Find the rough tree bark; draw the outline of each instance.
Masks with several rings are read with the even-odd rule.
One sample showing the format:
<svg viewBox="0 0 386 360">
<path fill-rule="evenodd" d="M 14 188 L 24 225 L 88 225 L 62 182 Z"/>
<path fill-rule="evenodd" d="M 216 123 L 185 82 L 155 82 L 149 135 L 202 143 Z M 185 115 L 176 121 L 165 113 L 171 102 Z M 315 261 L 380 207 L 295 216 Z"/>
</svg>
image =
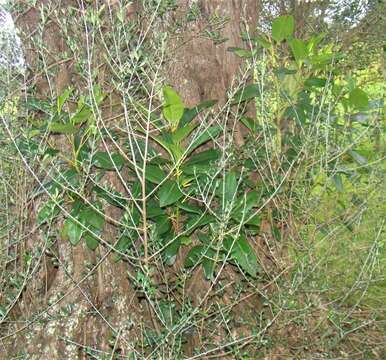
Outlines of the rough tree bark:
<svg viewBox="0 0 386 360">
<path fill-rule="evenodd" d="M 114 263 L 111 256 L 106 256 L 106 249 L 100 247 L 97 253 L 91 253 L 83 246 L 72 247 L 58 236 L 54 246 L 60 263 L 59 267 L 53 265 L 51 256 L 44 255 L 38 281 L 33 281 L 24 294 L 17 311 L 19 318 L 27 318 L 29 314 L 40 314 L 41 321 L 22 325 L 13 331 L 19 335 L 7 338 L 9 353 L 23 349 L 34 359 L 87 359 L 82 349 L 87 346 L 110 352 L 108 339 L 113 330 L 119 331 L 121 339 L 134 339 L 139 335 L 140 327 L 129 325 L 143 323 L 150 327 L 154 325 L 147 309 L 143 310 L 136 293 L 127 277 L 127 266 L 124 262 Z M 238 73 L 240 61 L 226 49 L 232 46 L 242 46 L 240 35 L 243 21 L 253 25 L 259 12 L 259 0 L 213 0 L 197 2 L 202 10 L 200 19 L 186 25 L 173 43 L 174 61 L 167 65 L 165 72 L 168 80 L 182 96 L 188 107 L 207 99 L 217 99 L 224 103 L 227 90 Z M 40 8 L 45 6 L 66 16 L 66 8 L 73 7 L 79 9 L 80 2 L 69 0 L 38 0 L 35 5 L 17 17 L 17 25 L 22 31 L 29 71 L 28 84 L 34 84 L 37 96 L 44 98 L 48 96 L 54 97 L 71 85 L 78 86 L 79 79 L 72 61 L 64 56 L 71 52 L 63 36 L 63 32 L 52 13 L 46 14 L 46 22 L 42 24 Z M 227 40 L 218 45 L 211 39 L 205 38 L 202 34 L 214 14 L 224 19 L 224 25 L 220 30 L 221 36 Z M 45 54 L 40 54 L 32 38 L 42 25 Z M 176 19 L 186 13 L 191 1 L 179 0 Z M 118 344 L 122 355 L 131 353 L 130 344 L 122 340 Z M 40 56 L 45 57 L 50 74 L 38 69 Z M 28 240 L 27 247 L 32 250 L 42 234 L 36 234 Z M 111 240 L 115 237 L 115 228 L 106 226 L 104 237 Z M 196 282 L 197 286 L 190 290 L 197 296 L 203 292 L 202 282 Z M 108 214 L 114 218 L 120 217 L 119 210 L 109 209 Z M 115 184 L 117 189 L 122 186 L 115 177 L 105 179 Z M 240 130 L 236 135 L 238 144 L 244 144 Z M 64 322 L 60 317 L 65 313 L 69 314 Z M 64 146 L 59 138 L 57 145 Z M 194 338 L 190 347 L 194 349 Z M 109 6 L 116 2 L 107 1 Z M 35 221 L 32 215 L 31 224 Z"/>
</svg>

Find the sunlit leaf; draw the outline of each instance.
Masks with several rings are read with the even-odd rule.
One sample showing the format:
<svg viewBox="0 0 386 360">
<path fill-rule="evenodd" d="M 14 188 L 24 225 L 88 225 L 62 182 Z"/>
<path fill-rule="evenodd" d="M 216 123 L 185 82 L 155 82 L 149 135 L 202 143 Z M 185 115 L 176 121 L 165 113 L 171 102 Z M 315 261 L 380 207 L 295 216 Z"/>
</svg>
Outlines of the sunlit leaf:
<svg viewBox="0 0 386 360">
<path fill-rule="evenodd" d="M 183 115 L 184 111 L 184 106 L 181 99 L 175 91 L 169 86 L 165 86 L 163 89 L 164 102 L 163 111 L 164 116 L 171 126 L 173 130 L 177 129 L 179 122 Z"/>
<path fill-rule="evenodd" d="M 183 194 L 179 188 L 179 187 L 176 181 L 170 180 L 166 180 L 161 186 L 158 192 L 158 196 L 160 205 L 160 207 L 163 207 L 168 206 L 173 204 L 183 197 Z"/>
<path fill-rule="evenodd" d="M 272 26 L 272 37 L 275 41 L 280 42 L 286 39 L 293 34 L 295 26 L 295 24 L 294 17 L 290 15 L 285 15 L 277 18 L 273 21 Z"/>
</svg>

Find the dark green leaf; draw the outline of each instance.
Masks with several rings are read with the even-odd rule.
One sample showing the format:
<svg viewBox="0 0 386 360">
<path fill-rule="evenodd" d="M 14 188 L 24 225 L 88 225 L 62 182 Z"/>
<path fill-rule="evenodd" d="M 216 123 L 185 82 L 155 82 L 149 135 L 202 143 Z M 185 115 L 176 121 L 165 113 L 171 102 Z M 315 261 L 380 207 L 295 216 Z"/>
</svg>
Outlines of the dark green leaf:
<svg viewBox="0 0 386 360">
<path fill-rule="evenodd" d="M 163 256 L 164 254 L 166 264 L 170 266 L 174 264 L 178 253 L 178 251 L 181 245 L 181 240 L 178 238 L 177 237 L 171 244 L 167 246 L 163 253 Z M 169 239 L 165 241 L 170 241 Z"/>
<path fill-rule="evenodd" d="M 152 165 L 147 165 L 145 171 L 145 176 L 146 180 L 158 185 L 159 184 L 166 178 L 166 174 L 164 173 L 162 169 L 161 170 L 158 166 Z"/>
<path fill-rule="evenodd" d="M 258 263 L 256 254 L 252 248 L 249 244 L 247 239 L 242 235 L 235 241 L 231 238 L 227 238 L 224 242 L 224 246 L 228 252 L 231 251 L 231 256 L 234 261 L 248 274 L 253 277 L 256 277 L 258 268 Z M 233 242 L 233 247 L 231 246 Z"/>
<path fill-rule="evenodd" d="M 195 138 L 189 146 L 189 149 L 188 154 L 189 154 L 201 145 L 207 142 L 216 138 L 222 131 L 222 127 L 220 126 L 212 126 L 205 131 L 201 133 L 196 137 Z"/>
<path fill-rule="evenodd" d="M 189 268 L 195 266 L 199 263 L 201 262 L 204 250 L 205 250 L 205 247 L 200 245 L 201 246 L 196 246 L 191 249 L 190 250 L 186 256 L 184 264 L 186 268 Z"/>
<path fill-rule="evenodd" d="M 191 205 L 185 202 L 181 203 L 180 201 L 177 205 L 177 207 L 189 213 L 192 213 L 200 215 L 203 212 L 199 207 Z"/>
<path fill-rule="evenodd" d="M 103 231 L 104 223 L 105 223 L 104 216 L 95 209 L 89 206 L 85 207 L 83 207 L 79 214 L 79 221 L 83 224 L 88 227 L 91 226 L 96 229 L 101 231 L 102 229 Z"/>
<path fill-rule="evenodd" d="M 111 153 L 99 151 L 95 153 L 92 160 L 92 164 L 98 168 L 104 169 L 107 170 L 114 170 L 116 167 L 119 171 L 123 166 L 124 164 L 124 160 L 123 156 L 117 153 Z"/>
<path fill-rule="evenodd" d="M 217 100 L 209 100 L 205 101 L 200 103 L 200 104 L 193 108 L 189 109 L 185 109 L 184 112 L 182 119 L 181 117 L 180 126 L 182 127 L 189 123 L 202 111 L 206 109 L 208 109 L 215 105 L 217 102 Z"/>
<path fill-rule="evenodd" d="M 243 102 L 259 96 L 260 96 L 259 84 L 252 84 L 247 86 L 246 86 L 241 89 L 237 91 L 232 102 L 232 105 L 238 105 Z"/>
<path fill-rule="evenodd" d="M 95 251 L 99 244 L 99 240 L 92 235 L 93 234 L 87 233 L 84 235 L 84 239 L 86 243 L 86 244 L 89 249 Z"/>
<path fill-rule="evenodd" d="M 193 155 L 187 160 L 185 164 L 186 166 L 190 166 L 199 164 L 208 165 L 213 161 L 218 160 L 220 156 L 220 152 L 218 150 L 214 149 L 209 149 Z"/>
<path fill-rule="evenodd" d="M 310 87 L 323 87 L 326 85 L 327 81 L 326 79 L 320 78 L 312 77 L 305 80 L 305 86 Z"/>
<path fill-rule="evenodd" d="M 180 190 L 178 185 L 176 181 L 170 180 L 166 180 L 161 186 L 158 192 L 158 196 L 160 204 L 160 207 L 163 207 L 171 205 L 183 197 L 183 193 Z"/>
</svg>

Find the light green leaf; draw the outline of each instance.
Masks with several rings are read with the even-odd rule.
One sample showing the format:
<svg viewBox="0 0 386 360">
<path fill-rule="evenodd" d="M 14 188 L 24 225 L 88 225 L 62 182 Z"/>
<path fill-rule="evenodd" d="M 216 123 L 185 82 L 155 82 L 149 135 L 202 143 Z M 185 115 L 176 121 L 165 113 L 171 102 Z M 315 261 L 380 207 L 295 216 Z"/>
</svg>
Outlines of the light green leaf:
<svg viewBox="0 0 386 360">
<path fill-rule="evenodd" d="M 72 124 L 70 123 L 66 123 L 66 124 L 58 122 L 52 122 L 48 124 L 48 131 L 53 132 L 51 133 L 68 134 L 72 134 L 76 133 L 78 129 Z"/>
<path fill-rule="evenodd" d="M 193 108 L 189 109 L 185 109 L 184 112 L 183 116 L 180 121 L 180 127 L 184 126 L 189 123 L 201 112 L 206 109 L 208 109 L 214 106 L 217 102 L 217 100 L 208 100 L 202 102 L 198 105 Z"/>
<path fill-rule="evenodd" d="M 187 165 L 185 166 L 190 166 L 199 164 L 208 165 L 213 161 L 218 160 L 220 156 L 220 152 L 218 150 L 214 149 L 209 149 L 196 154 L 192 155 L 185 164 Z"/>
<path fill-rule="evenodd" d="M 248 58 L 253 57 L 254 53 L 252 51 L 236 47 L 229 47 L 227 50 L 230 52 L 232 52 L 238 56 L 244 58 Z"/>
<path fill-rule="evenodd" d="M 280 42 L 286 39 L 293 34 L 295 28 L 295 24 L 294 17 L 290 15 L 285 15 L 277 18 L 273 21 L 272 26 L 272 37 L 275 41 Z"/>
<path fill-rule="evenodd" d="M 161 186 L 158 192 L 159 201 L 160 203 L 160 207 L 163 207 L 171 205 L 183 197 L 183 194 L 180 190 L 178 185 L 176 181 L 170 180 L 166 180 Z"/>
<path fill-rule="evenodd" d="M 306 59 L 308 55 L 307 47 L 305 43 L 302 40 L 294 38 L 289 43 L 290 46 L 293 54 L 296 60 L 298 61 Z"/>
<path fill-rule="evenodd" d="M 351 106 L 358 109 L 365 109 L 367 108 L 369 104 L 369 100 L 368 96 L 364 91 L 359 88 L 355 88 L 350 92 L 349 97 L 349 101 Z"/>
<path fill-rule="evenodd" d="M 184 106 L 180 98 L 176 92 L 169 86 L 165 86 L 163 89 L 164 102 L 163 111 L 164 116 L 171 126 L 173 130 L 178 129 L 179 122 L 183 115 L 184 111 Z"/>
</svg>

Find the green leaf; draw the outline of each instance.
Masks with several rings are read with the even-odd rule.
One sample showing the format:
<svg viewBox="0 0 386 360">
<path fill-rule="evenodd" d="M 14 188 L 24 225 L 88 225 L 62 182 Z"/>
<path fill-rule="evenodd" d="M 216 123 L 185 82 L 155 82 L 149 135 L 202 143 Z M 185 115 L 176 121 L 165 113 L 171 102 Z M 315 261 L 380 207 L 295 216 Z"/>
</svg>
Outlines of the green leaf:
<svg viewBox="0 0 386 360">
<path fill-rule="evenodd" d="M 114 170 L 116 167 L 119 171 L 123 166 L 124 164 L 124 160 L 123 156 L 117 153 L 111 153 L 99 151 L 95 153 L 92 160 L 92 164 L 98 168 L 104 169 L 107 170 Z"/>
<path fill-rule="evenodd" d="M 213 126 L 204 131 L 197 136 L 188 147 L 189 150 L 188 153 L 189 154 L 201 145 L 207 142 L 216 138 L 222 131 L 222 127 L 220 126 Z"/>
<path fill-rule="evenodd" d="M 214 259 L 216 255 L 215 251 L 212 249 L 208 248 L 206 252 L 203 257 L 202 264 L 204 271 L 205 278 L 208 280 L 212 280 L 215 269 L 216 263 Z"/>
<path fill-rule="evenodd" d="M 236 47 L 229 47 L 227 50 L 230 52 L 232 52 L 238 56 L 244 58 L 248 58 L 253 57 L 254 53 L 252 51 Z"/>
<path fill-rule="evenodd" d="M 156 227 L 156 231 L 159 236 L 161 236 L 171 230 L 172 224 L 168 216 L 166 215 L 162 215 L 157 217 L 151 220 L 154 220 Z"/>
<path fill-rule="evenodd" d="M 99 240 L 92 235 L 93 234 L 88 233 L 84 235 L 84 239 L 88 248 L 93 251 L 97 248 L 99 244 Z"/>
<path fill-rule="evenodd" d="M 87 207 L 83 207 L 79 214 L 79 221 L 83 224 L 88 227 L 92 226 L 94 228 L 98 230 L 103 230 L 104 224 L 105 223 L 104 216 L 88 205 Z"/>
<path fill-rule="evenodd" d="M 232 238 L 227 238 L 224 242 L 224 246 L 228 252 L 231 251 L 231 256 L 234 261 L 248 274 L 253 277 L 256 277 L 258 268 L 258 263 L 256 254 L 252 248 L 249 244 L 247 239 L 241 234 L 236 241 Z M 233 240 L 234 242 L 233 249 L 232 246 Z"/>
<path fill-rule="evenodd" d="M 184 264 L 186 268 L 189 268 L 195 266 L 201 262 L 204 250 L 205 250 L 205 247 L 200 245 L 199 246 L 195 246 L 192 248 L 190 250 L 186 256 L 185 259 Z"/>
<path fill-rule="evenodd" d="M 357 109 L 365 109 L 367 108 L 369 104 L 369 100 L 367 95 L 364 91 L 359 88 L 355 88 L 350 92 L 349 97 L 349 102 L 351 106 Z"/>
<path fill-rule="evenodd" d="M 367 159 L 361 155 L 357 152 L 352 150 L 349 150 L 348 153 L 358 164 L 363 165 L 367 165 L 368 163 Z"/>
<path fill-rule="evenodd" d="M 178 251 L 181 245 L 181 241 L 178 237 L 178 239 L 175 239 L 171 244 L 167 246 L 163 253 L 163 255 L 165 259 L 165 263 L 170 266 L 174 264 L 177 257 Z M 167 242 L 171 240 L 167 238 L 166 241 Z"/>
<path fill-rule="evenodd" d="M 159 143 L 169 154 L 174 161 L 176 162 L 181 158 L 183 154 L 183 150 L 181 146 L 179 144 L 175 144 L 172 138 L 169 133 L 165 133 L 160 136 L 152 136 L 152 139 Z"/>
<path fill-rule="evenodd" d="M 218 150 L 214 149 L 209 149 L 193 155 L 186 161 L 185 165 L 188 166 L 196 165 L 200 164 L 204 165 L 208 165 L 213 161 L 218 160 L 220 156 L 220 152 Z"/>
<path fill-rule="evenodd" d="M 273 21 L 272 26 L 272 37 L 276 42 L 280 42 L 286 39 L 293 34 L 295 28 L 295 24 L 294 17 L 290 15 L 285 15 L 277 18 Z"/>
<path fill-rule="evenodd" d="M 306 59 L 308 55 L 307 47 L 305 43 L 302 40 L 294 38 L 289 43 L 290 47 L 295 58 L 298 61 Z"/>
<path fill-rule="evenodd" d="M 208 100 L 200 103 L 200 104 L 193 108 L 189 109 L 185 109 L 184 112 L 183 116 L 180 121 L 180 126 L 182 127 L 189 123 L 201 112 L 206 109 L 208 109 L 215 105 L 217 102 L 217 100 Z"/>
<path fill-rule="evenodd" d="M 110 189 L 107 190 L 98 185 L 95 185 L 92 189 L 97 195 L 99 197 L 105 200 L 110 204 L 117 207 L 121 208 L 125 208 L 127 205 L 128 201 L 124 198 L 120 192 Z"/>
<path fill-rule="evenodd" d="M 72 90 L 71 88 L 67 88 L 57 99 L 57 112 L 60 113 L 62 109 L 63 106 L 68 99 L 72 92 Z"/>
<path fill-rule="evenodd" d="M 176 181 L 170 180 L 166 180 L 161 186 L 158 192 L 158 196 L 160 204 L 160 207 L 163 207 L 171 205 L 183 197 L 183 193 L 180 190 L 178 185 Z"/>
<path fill-rule="evenodd" d="M 198 214 L 198 215 L 202 214 L 203 210 L 196 206 L 191 205 L 185 202 L 179 202 L 177 205 L 178 208 L 183 210 L 189 213 L 191 213 Z"/>
<path fill-rule="evenodd" d="M 232 171 L 233 172 L 228 172 L 225 174 L 224 183 L 224 188 L 222 187 L 220 182 L 220 187 L 219 192 L 220 190 L 221 195 L 223 195 L 226 202 L 231 202 L 234 197 L 236 193 L 238 184 L 237 185 L 237 180 L 236 173 Z"/>
<path fill-rule="evenodd" d="M 159 184 L 166 178 L 166 175 L 158 166 L 154 165 L 147 165 L 145 171 L 145 179 L 153 183 L 158 185 Z"/>
<path fill-rule="evenodd" d="M 164 116 L 171 126 L 173 130 L 177 129 L 179 122 L 183 115 L 184 111 L 184 106 L 180 98 L 176 92 L 169 86 L 165 86 L 163 89 L 164 102 L 163 111 Z"/>
<path fill-rule="evenodd" d="M 259 96 L 260 96 L 259 84 L 252 84 L 247 86 L 246 86 L 241 89 L 237 91 L 231 104 L 234 105 L 238 105 L 243 102 Z"/>
<path fill-rule="evenodd" d="M 52 122 L 48 124 L 48 131 L 53 132 L 51 133 L 68 134 L 72 134 L 76 133 L 78 129 L 72 124 L 70 123 L 66 123 L 66 124 L 58 122 Z"/>
<path fill-rule="evenodd" d="M 74 222 L 71 218 L 67 218 L 64 222 L 62 229 L 62 235 L 63 239 L 68 240 L 69 240 L 72 245 L 75 246 L 78 244 L 81 238 L 83 232 L 83 228 L 78 223 Z"/>
<path fill-rule="evenodd" d="M 332 178 L 335 186 L 339 193 L 344 191 L 344 188 L 342 178 L 340 174 L 334 174 Z"/>
<path fill-rule="evenodd" d="M 183 127 L 176 130 L 171 136 L 173 140 L 173 142 L 178 144 L 182 142 L 198 125 L 198 123 L 189 123 Z"/>
<path fill-rule="evenodd" d="M 70 120 L 72 124 L 82 124 L 88 120 L 93 114 L 91 110 L 88 106 L 85 106 L 82 108 L 71 117 Z"/>
<path fill-rule="evenodd" d="M 258 36 L 260 37 L 256 37 L 255 40 L 260 46 L 266 49 L 270 49 L 271 47 L 271 42 L 266 38 L 262 36 Z"/>
<path fill-rule="evenodd" d="M 60 211 L 60 209 L 53 200 L 48 200 L 40 209 L 37 215 L 37 223 L 40 225 L 46 222 L 49 222 L 57 216 L 59 215 Z"/>
<path fill-rule="evenodd" d="M 186 225 L 186 230 L 188 234 L 188 235 L 198 228 L 202 227 L 211 223 L 212 223 L 216 222 L 216 218 L 213 215 L 207 214 L 203 215 L 198 215 L 192 216 Z"/>
<path fill-rule="evenodd" d="M 327 80 L 322 78 L 311 77 L 311 78 L 306 79 L 304 84 L 308 87 L 321 87 L 321 88 L 325 86 L 327 82 Z"/>
</svg>

